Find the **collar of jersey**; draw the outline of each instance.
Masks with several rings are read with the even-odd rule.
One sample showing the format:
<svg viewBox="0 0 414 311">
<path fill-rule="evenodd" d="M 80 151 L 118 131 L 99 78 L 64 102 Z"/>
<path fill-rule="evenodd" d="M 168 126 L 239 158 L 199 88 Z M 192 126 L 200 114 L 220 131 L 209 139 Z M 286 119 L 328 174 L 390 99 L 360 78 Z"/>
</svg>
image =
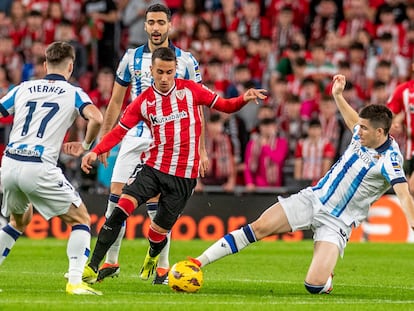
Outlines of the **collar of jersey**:
<svg viewBox="0 0 414 311">
<path fill-rule="evenodd" d="M 147 42 L 144 46 L 144 53 L 151 53 L 151 51 L 150 51 L 148 43 Z M 175 47 L 176 48 L 170 40 L 167 42 L 169 42 L 168 47 L 172 49 L 174 51 L 175 51 Z"/>
<path fill-rule="evenodd" d="M 386 151 L 390 146 L 392 142 L 392 139 L 389 134 L 388 137 L 388 138 L 382 145 L 375 149 L 378 153 L 382 153 Z"/>
<path fill-rule="evenodd" d="M 59 74 L 47 74 L 44 78 L 44 79 L 49 80 L 61 80 L 66 81 L 65 77 Z"/>
<path fill-rule="evenodd" d="M 152 84 L 152 88 L 153 88 L 155 92 L 163 96 L 167 96 L 174 90 L 176 86 L 176 82 L 174 82 L 174 85 L 165 93 L 164 93 L 160 91 L 156 88 L 154 83 Z"/>
</svg>

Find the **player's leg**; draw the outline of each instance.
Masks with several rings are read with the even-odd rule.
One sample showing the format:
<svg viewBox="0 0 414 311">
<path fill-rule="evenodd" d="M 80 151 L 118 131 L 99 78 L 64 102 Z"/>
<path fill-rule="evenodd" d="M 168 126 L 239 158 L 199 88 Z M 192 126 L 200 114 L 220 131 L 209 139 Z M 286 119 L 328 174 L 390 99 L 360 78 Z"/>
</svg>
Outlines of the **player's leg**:
<svg viewBox="0 0 414 311">
<path fill-rule="evenodd" d="M 228 255 L 235 254 L 251 244 L 268 236 L 291 231 L 291 228 L 283 208 L 279 203 L 275 203 L 261 214 L 262 215 L 255 221 L 237 230 L 232 231 L 217 241 L 207 249 L 198 257 L 193 260 L 195 262 L 200 266 L 204 266 Z"/>
<path fill-rule="evenodd" d="M 135 133 L 136 129 L 134 128 L 127 134 L 123 140 L 115 162 L 111 179 L 110 192 L 108 200 L 107 209 L 105 215 L 107 220 L 115 208 L 122 193 L 122 190 L 129 177 L 133 174 L 137 166 L 140 162 L 140 154 L 147 149 L 152 140 L 145 137 L 137 137 Z M 126 228 L 126 223 L 123 223 L 118 236 L 107 252 L 104 263 L 99 270 L 98 280 L 101 281 L 105 278 L 119 275 L 120 270 L 119 263 L 119 255 L 123 237 L 124 237 Z"/>
<path fill-rule="evenodd" d="M 67 256 L 69 261 L 68 276 L 68 282 L 66 288 L 66 292 L 70 294 L 85 295 L 101 295 L 101 292 L 93 289 L 82 282 L 82 274 L 90 252 L 90 243 L 91 239 L 90 228 L 90 218 L 84 203 L 77 203 L 77 205 L 71 204 L 67 213 L 59 216 L 66 224 L 72 228 L 67 245 Z"/>
<path fill-rule="evenodd" d="M 332 218 L 328 215 L 318 214 L 317 218 L 318 220 L 314 222 L 314 252 L 312 260 L 305 279 L 305 287 L 311 294 L 322 293 L 329 293 L 333 288 L 333 282 L 332 278 L 334 273 L 334 269 L 336 265 L 339 255 L 343 256 L 343 255 L 351 229 L 335 219 L 329 219 L 329 224 L 338 223 L 337 229 L 333 229 L 332 225 L 329 227 L 323 224 L 325 218 Z"/>
<path fill-rule="evenodd" d="M 33 214 L 32 207 L 30 203 L 27 210 L 24 214 L 11 214 L 10 219 L 8 224 L 0 230 L 0 265 L 4 261 L 14 245 L 17 240 L 23 233 L 30 222 Z"/>
<path fill-rule="evenodd" d="M 336 244 L 331 242 L 323 241 L 316 241 L 314 245 L 314 252 L 312 260 L 306 276 L 304 284 L 306 289 L 312 294 L 325 293 L 329 293 L 333 288 L 333 282 L 332 280 L 334 268 L 337 262 L 339 254 L 339 250 Z"/>
<path fill-rule="evenodd" d="M 160 187 L 160 195 L 157 209 L 150 226 L 148 234 L 149 248 L 140 272 L 141 279 L 146 280 L 153 274 L 158 262 L 161 253 L 169 241 L 168 234 L 179 216 L 182 212 L 195 187 L 196 183 L 196 179 L 181 178 L 162 173 L 151 168 L 146 167 L 149 176 L 153 177 L 154 186 Z M 142 184 L 140 184 L 141 188 L 146 187 Z"/>
<path fill-rule="evenodd" d="M 97 241 L 90 261 L 88 264 L 89 269 L 85 269 L 84 274 L 84 280 L 90 269 L 97 274 L 98 272 L 98 268 L 106 253 L 111 246 L 115 241 L 119 235 L 121 229 L 129 215 L 133 212 L 138 205 L 138 201 L 134 197 L 130 195 L 122 194 L 118 202 L 118 206 L 114 209 L 109 218 L 108 217 L 99 232 Z"/>
<path fill-rule="evenodd" d="M 167 234 L 167 242 L 161 251 L 159 257 L 155 275 L 153 282 L 153 284 L 168 284 L 168 272 L 170 267 L 169 260 L 169 255 L 171 236 L 171 230 Z M 149 200 L 146 204 L 148 215 L 152 222 L 157 212 L 158 207 L 159 195 L 158 196 Z"/>
</svg>

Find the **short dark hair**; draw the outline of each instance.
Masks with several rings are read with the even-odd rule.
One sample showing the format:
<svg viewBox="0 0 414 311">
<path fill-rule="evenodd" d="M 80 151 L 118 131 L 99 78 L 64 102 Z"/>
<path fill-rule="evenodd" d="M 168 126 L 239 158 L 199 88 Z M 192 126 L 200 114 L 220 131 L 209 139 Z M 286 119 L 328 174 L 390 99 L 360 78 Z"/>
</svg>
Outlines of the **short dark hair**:
<svg viewBox="0 0 414 311">
<path fill-rule="evenodd" d="M 170 21 L 171 21 L 171 12 L 169 8 L 162 4 L 158 3 L 156 4 L 154 4 L 148 7 L 145 14 L 145 17 L 147 17 L 147 14 L 151 12 L 164 12 L 167 16 L 167 20 Z"/>
<path fill-rule="evenodd" d="M 373 104 L 365 107 L 360 111 L 359 116 L 361 118 L 369 120 L 372 125 L 377 128 L 383 128 L 385 134 L 388 134 L 392 123 L 393 116 L 391 111 L 386 106 L 382 105 Z"/>
<path fill-rule="evenodd" d="M 75 51 L 73 47 L 73 46 L 66 42 L 62 42 L 58 41 L 51 44 L 47 47 L 45 54 L 46 58 L 46 62 L 51 65 L 54 66 L 61 64 L 64 60 L 69 59 L 73 61 L 75 60 Z"/>
<path fill-rule="evenodd" d="M 167 47 L 161 47 L 154 50 L 154 51 L 152 55 L 152 63 L 154 63 L 155 59 L 160 59 L 164 61 L 176 61 L 176 57 L 175 53 L 171 48 Z"/>
</svg>

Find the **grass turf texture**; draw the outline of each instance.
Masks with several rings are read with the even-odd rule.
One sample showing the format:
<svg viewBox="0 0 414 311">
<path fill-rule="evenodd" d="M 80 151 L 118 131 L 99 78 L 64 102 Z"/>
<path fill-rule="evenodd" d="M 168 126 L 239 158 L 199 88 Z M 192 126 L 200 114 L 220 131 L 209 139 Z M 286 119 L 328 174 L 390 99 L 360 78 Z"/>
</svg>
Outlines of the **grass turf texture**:
<svg viewBox="0 0 414 311">
<path fill-rule="evenodd" d="M 67 268 L 66 251 L 66 241 L 54 239 L 36 240 L 20 238 L 7 259 L 0 268 L 0 310 L 123 310 L 177 310 L 181 311 L 196 310 L 336 310 L 414 310 L 414 244 L 391 244 L 357 243 L 349 244 L 346 250 L 344 259 L 339 261 L 335 271 L 334 290 L 330 295 L 311 295 L 306 292 L 303 282 L 312 254 L 312 242 L 260 242 L 250 246 L 239 254 L 227 257 L 204 268 L 204 286 L 198 293 L 193 294 L 173 292 L 168 286 L 153 286 L 151 280 L 143 281 L 139 279 L 138 272 L 148 245 L 146 240 L 125 240 L 121 250 L 121 274 L 119 278 L 109 279 L 93 286 L 102 291 L 105 296 L 73 296 L 65 294 L 65 281 L 63 275 Z M 171 264 L 184 259 L 189 255 L 196 256 L 213 242 L 197 241 L 173 241 L 170 256 Z"/>
</svg>

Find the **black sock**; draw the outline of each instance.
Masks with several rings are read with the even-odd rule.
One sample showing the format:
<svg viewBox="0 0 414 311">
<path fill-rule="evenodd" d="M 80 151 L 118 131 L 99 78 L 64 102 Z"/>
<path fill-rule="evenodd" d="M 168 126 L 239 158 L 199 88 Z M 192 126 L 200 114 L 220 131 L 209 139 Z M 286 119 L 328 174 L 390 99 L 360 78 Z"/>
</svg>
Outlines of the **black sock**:
<svg viewBox="0 0 414 311">
<path fill-rule="evenodd" d="M 119 233 L 123 223 L 128 217 L 120 208 L 116 207 L 110 216 L 106 221 L 99 232 L 98 237 L 95 248 L 93 252 L 91 260 L 89 266 L 97 273 L 99 265 L 103 259 L 106 253 L 110 247 L 115 241 Z"/>
<path fill-rule="evenodd" d="M 157 243 L 150 241 L 149 240 L 150 245 L 149 254 L 151 257 L 155 257 L 156 256 L 160 253 L 167 243 L 168 242 L 168 238 L 167 237 L 162 241 Z"/>
</svg>

